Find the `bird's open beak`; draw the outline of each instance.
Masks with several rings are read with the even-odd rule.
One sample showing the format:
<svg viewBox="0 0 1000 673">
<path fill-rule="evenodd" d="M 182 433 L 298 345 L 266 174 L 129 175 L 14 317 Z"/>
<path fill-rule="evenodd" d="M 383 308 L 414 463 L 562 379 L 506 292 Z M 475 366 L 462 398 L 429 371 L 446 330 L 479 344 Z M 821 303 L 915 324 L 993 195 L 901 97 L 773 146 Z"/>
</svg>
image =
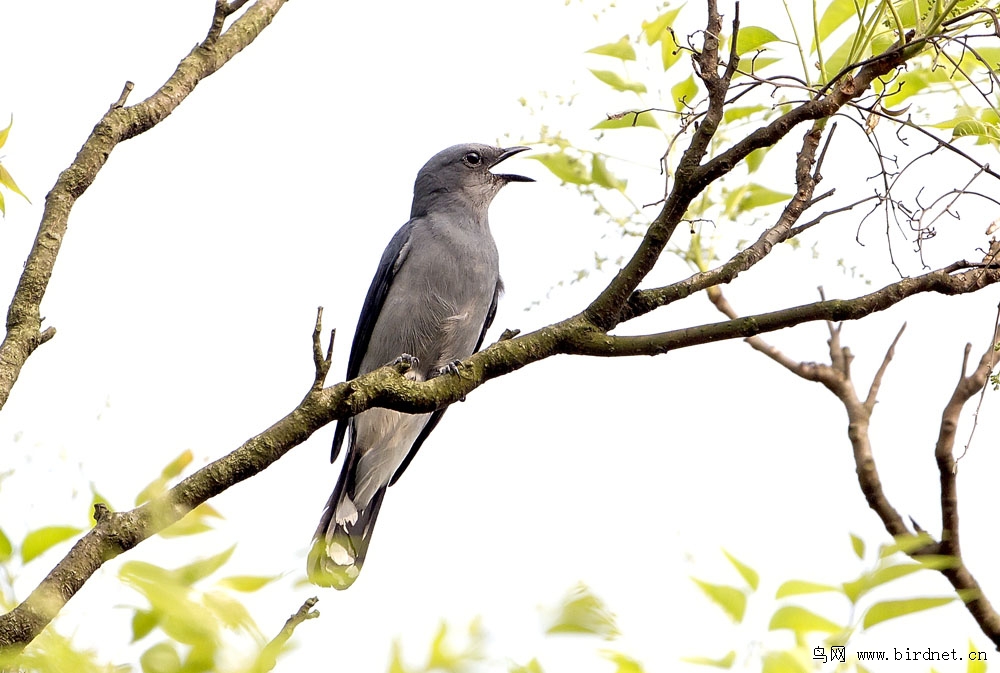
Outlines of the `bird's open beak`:
<svg viewBox="0 0 1000 673">
<path fill-rule="evenodd" d="M 490 165 L 491 169 L 511 156 L 530 149 L 529 147 L 521 146 L 517 146 L 504 149 L 497 159 Z M 493 174 L 498 178 L 502 179 L 506 182 L 534 182 L 533 178 L 514 174 Z"/>
</svg>

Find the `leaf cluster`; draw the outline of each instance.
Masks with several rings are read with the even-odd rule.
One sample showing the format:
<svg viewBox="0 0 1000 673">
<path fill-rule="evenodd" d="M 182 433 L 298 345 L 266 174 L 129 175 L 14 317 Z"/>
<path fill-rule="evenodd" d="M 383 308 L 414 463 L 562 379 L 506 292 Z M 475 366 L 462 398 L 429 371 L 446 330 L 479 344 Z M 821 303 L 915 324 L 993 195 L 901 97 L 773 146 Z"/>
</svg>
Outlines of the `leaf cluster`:
<svg viewBox="0 0 1000 673">
<path fill-rule="evenodd" d="M 120 606 L 131 612 L 131 643 L 145 645 L 138 658 L 141 673 L 201 673 L 220 670 L 222 651 L 233 649 L 232 635 L 250 641 L 241 648 L 260 653 L 266 642 L 249 612 L 236 595 L 260 590 L 279 577 L 233 574 L 217 577 L 230 562 L 236 549 L 234 545 L 218 553 L 171 569 L 142 560 L 128 560 L 119 567 L 118 577 L 122 584 L 133 589 L 141 600 L 132 605 Z M 46 629 L 30 646 L 10 660 L 0 661 L 0 670 L 13 665 L 19 670 L 44 673 L 70 670 L 82 673 L 135 670 L 132 666 L 104 662 L 96 653 L 76 645 L 72 637 L 62 634 L 55 625 Z M 43 557 L 45 553 L 76 537 L 84 530 L 71 524 L 45 525 L 28 531 L 20 543 L 15 545 L 0 528 L 0 602 L 5 611 L 17 604 L 13 583 L 21 569 Z M 184 451 L 162 469 L 159 475 L 138 492 L 134 503 L 138 505 L 162 494 L 172 482 L 181 476 L 194 459 L 191 451 Z M 160 533 L 163 538 L 200 535 L 214 530 L 207 519 L 222 517 L 213 507 L 203 504 Z M 106 500 L 93 488 L 89 509 L 109 507 Z M 4 477 L 16 479 L 16 473 L 9 471 Z M 258 670 L 252 660 L 246 670 Z"/>
</svg>

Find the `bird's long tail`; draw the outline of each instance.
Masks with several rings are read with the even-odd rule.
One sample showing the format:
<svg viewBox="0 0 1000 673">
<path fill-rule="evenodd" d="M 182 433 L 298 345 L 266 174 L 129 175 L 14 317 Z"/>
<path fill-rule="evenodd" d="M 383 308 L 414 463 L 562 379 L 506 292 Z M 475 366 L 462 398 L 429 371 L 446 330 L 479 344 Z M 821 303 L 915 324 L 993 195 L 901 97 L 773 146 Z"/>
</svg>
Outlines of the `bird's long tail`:
<svg viewBox="0 0 1000 673">
<path fill-rule="evenodd" d="M 349 484 L 353 484 L 354 466 L 349 469 L 344 469 L 328 502 L 316 531 L 308 558 L 307 570 L 310 581 L 321 586 L 331 586 L 341 591 L 351 586 L 360 572 L 367 552 L 377 515 L 385 493 L 385 486 L 379 488 L 368 503 L 363 508 L 356 508 L 351 496 Z"/>
</svg>

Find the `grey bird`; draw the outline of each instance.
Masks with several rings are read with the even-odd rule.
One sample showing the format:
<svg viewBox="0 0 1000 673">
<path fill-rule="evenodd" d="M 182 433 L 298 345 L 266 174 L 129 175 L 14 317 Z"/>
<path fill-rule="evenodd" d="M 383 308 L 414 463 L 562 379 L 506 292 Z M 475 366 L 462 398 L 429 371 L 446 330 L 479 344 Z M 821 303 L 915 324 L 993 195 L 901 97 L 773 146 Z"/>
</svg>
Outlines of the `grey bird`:
<svg viewBox="0 0 1000 673">
<path fill-rule="evenodd" d="M 461 144 L 440 151 L 421 168 L 415 181 L 410 220 L 395 233 L 383 254 L 366 297 L 355 334 L 347 370 L 348 380 L 390 363 L 404 361 L 411 364 L 405 375 L 416 382 L 457 371 L 456 363 L 478 351 L 493 320 L 502 288 L 497 249 L 489 228 L 488 207 L 501 188 L 509 182 L 533 182 L 528 177 L 490 172 L 491 168 L 528 147 L 499 148 L 480 144 Z M 397 481 L 446 410 L 413 415 L 375 407 L 337 424 L 330 461 L 335 461 L 346 437 L 349 448 L 340 476 L 319 523 L 308 558 L 308 573 L 312 583 L 344 590 L 354 582 L 361 570 L 385 491 Z"/>
</svg>

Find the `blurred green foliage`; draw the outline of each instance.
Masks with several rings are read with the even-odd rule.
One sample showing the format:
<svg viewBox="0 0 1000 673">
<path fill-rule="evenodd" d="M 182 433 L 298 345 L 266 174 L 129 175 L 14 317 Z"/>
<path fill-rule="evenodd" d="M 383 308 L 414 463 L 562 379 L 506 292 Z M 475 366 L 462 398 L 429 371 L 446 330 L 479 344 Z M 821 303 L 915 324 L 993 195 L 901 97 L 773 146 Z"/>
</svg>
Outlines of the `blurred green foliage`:
<svg viewBox="0 0 1000 673">
<path fill-rule="evenodd" d="M 118 579 L 134 591 L 135 603 L 121 607 L 130 612 L 131 637 L 109 631 L 108 638 L 144 645 L 138 657 L 138 666 L 127 662 L 106 662 L 94 652 L 74 645 L 73 639 L 60 631 L 58 618 L 20 654 L 0 660 L 0 670 L 46 673 L 80 672 L 204 673 L 210 671 L 263 671 L 271 669 L 261 665 L 261 653 L 268 642 L 237 595 L 257 591 L 276 580 L 277 576 L 222 575 L 235 550 L 235 546 L 174 568 L 166 568 L 150 562 L 130 558 L 119 565 Z M 84 529 L 69 525 L 48 525 L 27 532 L 22 542 L 15 546 L 0 528 L 0 607 L 6 612 L 18 603 L 13 584 L 26 565 L 44 557 L 52 562 Z M 138 505 L 161 496 L 192 462 L 193 453 L 185 451 L 168 464 L 152 482 L 140 490 L 134 501 Z M 162 537 L 197 536 L 213 530 L 209 520 L 222 516 L 208 505 L 202 505 L 162 532 Z M 231 662 L 234 652 L 245 652 L 244 663 L 235 667 L 222 665 L 222 652 Z M 96 502 L 108 504 L 94 489 L 90 512 Z M 208 536 L 196 544 L 202 548 L 212 543 Z M 17 478 L 10 471 L 4 477 Z"/>
<path fill-rule="evenodd" d="M 1000 146 L 1000 118 L 988 97 L 966 95 L 991 88 L 1000 47 L 988 45 L 968 48 L 967 40 L 955 40 L 934 52 L 923 37 L 940 32 L 949 40 L 989 21 L 989 13 L 969 15 L 970 11 L 990 4 L 981 0 L 834 0 L 813 11 L 811 31 L 802 37 L 791 20 L 786 28 L 742 25 L 734 48 L 740 60 L 736 83 L 743 86 L 756 78 L 780 75 L 787 83 L 798 79 L 804 86 L 771 86 L 760 100 L 731 100 L 707 151 L 709 158 L 828 84 L 848 66 L 890 47 L 902 33 L 913 33 L 908 68 L 875 83 L 873 107 L 904 125 L 951 130 L 951 140 Z M 642 205 L 649 197 L 629 193 L 634 171 L 660 171 L 669 186 L 681 149 L 681 139 L 701 121 L 707 95 L 691 64 L 691 48 L 673 29 L 701 4 L 667 4 L 654 16 L 638 23 L 635 32 L 589 49 L 590 75 L 605 87 L 607 114 L 586 129 L 565 133 L 545 124 L 530 142 L 546 149 L 531 157 L 594 205 L 594 210 L 623 236 L 642 235 L 649 219 Z M 269 576 L 223 574 L 235 550 L 231 547 L 171 569 L 132 557 L 120 564 L 119 579 L 134 591 L 135 605 L 129 605 L 131 642 L 143 646 L 137 664 L 106 662 L 59 631 L 59 619 L 14 660 L 0 661 L 3 669 L 44 672 L 141 671 L 145 673 L 197 673 L 220 670 L 223 649 L 240 647 L 251 653 L 241 670 L 265 670 L 259 655 L 265 640 L 237 593 L 258 591 L 277 578 Z M 813 648 L 847 645 L 858 632 L 957 600 L 951 596 L 882 596 L 899 579 L 955 562 L 947 557 L 908 558 L 896 545 L 882 547 L 858 575 L 844 581 L 786 580 L 777 590 L 767 629 L 792 633 L 794 644 L 789 648 L 747 652 L 748 646 L 738 642 L 724 652 L 688 656 L 687 663 L 726 669 L 737 665 L 764 673 L 803 673 L 821 668 Z M 721 220 L 753 223 L 790 196 L 761 177 L 770 149 L 762 147 L 700 196 L 686 214 L 691 236 L 673 251 L 693 267 L 704 271 L 717 257 Z M 78 526 L 55 524 L 27 531 L 18 545 L 0 528 L 0 607 L 7 611 L 16 605 L 15 580 L 25 566 L 53 556 L 84 529 Z M 473 670 L 488 663 L 486 632 L 477 619 L 466 630 L 463 644 L 455 645 L 454 630 L 442 622 L 421 665 L 406 664 L 398 640 L 390 656 L 389 673 Z M 621 635 L 612 611 L 582 583 L 572 588 L 546 618 L 545 633 L 554 638 L 569 633 L 611 642 Z M 727 584 L 692 577 L 699 590 L 736 625 L 745 621 L 749 605 L 771 600 L 759 594 L 760 576 L 752 567 L 725 552 L 740 582 Z M 136 505 L 161 496 L 193 461 L 188 450 L 172 461 L 135 497 Z M 160 534 L 165 537 L 206 535 L 220 514 L 206 503 Z M 641 134 L 646 152 L 637 160 L 609 149 L 616 134 Z M 643 673 L 642 663 L 622 652 L 602 648 L 597 653 L 619 673 Z M 543 94 L 542 104 L 521 100 L 530 111 L 541 114 L 547 104 L 572 105 L 577 95 Z M 26 198 L 4 166 L 0 167 L 0 214 L 4 212 L 4 189 Z M 838 597 L 842 605 L 837 615 L 824 614 L 813 602 L 820 595 Z M 543 673 L 543 661 L 537 658 L 507 666 L 514 673 Z M 868 669 L 850 656 L 835 670 L 865 673 Z M 864 541 L 852 535 L 852 547 L 861 562 L 867 557 Z M 737 231 L 723 245 L 738 248 L 745 242 Z M 985 663 L 969 661 L 967 673 L 985 673 Z M 773 1 L 776 12 L 789 12 L 794 3 Z M 0 148 L 6 143 L 13 120 L 0 133 Z M 609 257 L 595 252 L 594 265 L 598 269 Z M 94 491 L 91 505 L 107 501 Z M 207 537 L 197 540 L 201 549 L 212 544 Z M 659 164 L 650 167 L 650 146 Z M 585 277 L 590 269 L 580 269 L 574 277 Z M 721 53 L 729 53 L 724 34 Z M 13 475 L 0 472 L 0 483 Z"/>
<path fill-rule="evenodd" d="M 985 0 L 837 0 L 809 3 L 768 0 L 777 21 L 767 27 L 742 24 L 739 29 L 735 51 L 740 59 L 722 121 L 707 148 L 706 161 L 804 100 L 823 96 L 823 87 L 850 70 L 846 67 L 889 49 L 903 32 L 911 35 L 907 67 L 874 82 L 873 93 L 863 101 L 873 111 L 862 122 L 870 136 L 879 120 L 891 116 L 895 125 L 951 130 L 951 142 L 963 140 L 1000 147 L 1000 122 L 995 101 L 995 66 L 1000 60 L 1000 47 L 969 35 L 988 36 L 996 3 Z M 593 204 L 595 213 L 622 236 L 642 236 L 668 190 L 687 136 L 704 120 L 708 93 L 694 69 L 691 36 L 704 28 L 704 3 L 666 2 L 656 15 L 638 22 L 634 32 L 586 51 L 596 67 L 587 69 L 606 88 L 597 94 L 544 92 L 521 103 L 544 120 L 537 136 L 519 140 L 545 150 L 530 157 L 545 166 L 553 176 Z M 685 213 L 691 236 L 676 236 L 671 251 L 700 272 L 717 259 L 716 250 L 736 251 L 746 244 L 746 233 L 719 226 L 725 219 L 751 226 L 788 201 L 792 194 L 766 182 L 774 179 L 774 171 L 760 171 L 772 147 L 757 149 L 729 173 L 706 188 Z M 557 107 L 586 105 L 605 109 L 605 119 L 595 119 L 591 129 L 561 129 L 553 124 Z M 600 264 L 574 270 L 569 283 L 585 278 Z M 649 191 L 653 170 L 662 176 L 660 194 Z M 612 256 L 619 265 L 625 256 L 610 254 L 607 248 L 594 256 L 600 262 Z M 721 35 L 720 55 L 728 59 L 730 34 Z M 779 177 L 786 188 L 791 178 L 791 162 Z M 613 2 L 607 10 L 625 11 L 626 6 Z M 853 139 L 860 152 L 866 141 Z M 588 95 L 600 97 L 580 103 Z M 926 36 L 940 36 L 933 43 Z"/>
<path fill-rule="evenodd" d="M 808 673 L 833 670 L 839 673 L 871 673 L 882 669 L 860 661 L 851 645 L 852 637 L 881 623 L 955 602 L 955 596 L 898 598 L 889 592 L 895 582 L 914 573 L 946 567 L 954 560 L 939 556 L 913 561 L 899 544 L 882 545 L 870 560 L 865 557 L 865 542 L 852 534 L 851 543 L 862 569 L 848 580 L 828 582 L 790 579 L 780 583 L 773 597 L 760 594 L 761 581 L 759 572 L 723 549 L 723 554 L 740 580 L 735 583 L 720 583 L 692 577 L 692 582 L 700 589 L 708 603 L 720 609 L 734 626 L 745 623 L 749 605 L 754 602 L 756 614 L 770 614 L 759 626 L 767 632 L 787 631 L 792 637 L 790 647 L 762 647 L 767 634 L 749 631 L 749 643 L 744 630 L 743 642 L 734 642 L 726 652 L 684 656 L 682 661 L 696 666 L 773 673 Z M 478 618 L 469 625 L 466 645 L 460 649 L 449 644 L 449 629 L 443 621 L 429 648 L 425 663 L 419 666 L 406 666 L 397 640 L 387 673 L 469 673 L 481 670 L 494 670 L 498 662 L 506 661 L 509 673 L 542 673 L 546 670 L 566 670 L 561 662 L 535 657 L 524 663 L 512 662 L 486 652 L 487 636 Z M 622 635 L 615 616 L 602 599 L 582 582 L 571 588 L 555 606 L 542 610 L 542 629 L 547 636 L 580 635 L 579 648 L 589 648 L 588 636 L 604 643 L 618 639 Z M 594 650 L 594 656 L 612 663 L 614 673 L 645 673 L 643 663 L 626 653 L 600 646 Z M 833 615 L 821 614 L 820 604 L 829 611 L 830 602 L 819 597 L 822 593 L 840 597 L 840 609 Z M 966 673 L 986 673 L 986 662 L 966 659 Z M 689 620 L 699 611 L 678 607 L 679 613 Z M 843 662 L 833 657 L 832 648 L 843 647 Z M 968 651 L 980 649 L 970 639 Z"/>
<path fill-rule="evenodd" d="M 7 169 L 0 162 L 0 185 L 10 191 L 21 196 L 27 201 L 28 198 L 20 189 Z M 4 146 L 8 138 L 13 122 L 13 116 L 5 129 L 0 129 L 0 149 Z M 0 188 L 0 215 L 5 215 L 5 200 L 3 190 Z"/>
</svg>

